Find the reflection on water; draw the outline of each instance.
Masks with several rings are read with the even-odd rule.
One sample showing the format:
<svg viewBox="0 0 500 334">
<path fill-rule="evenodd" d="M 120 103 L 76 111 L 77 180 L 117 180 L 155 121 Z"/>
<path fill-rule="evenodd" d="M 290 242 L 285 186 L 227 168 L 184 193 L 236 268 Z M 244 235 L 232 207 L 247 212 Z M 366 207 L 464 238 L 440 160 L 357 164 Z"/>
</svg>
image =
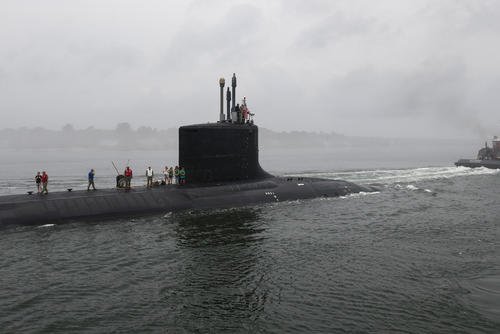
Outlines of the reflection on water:
<svg viewBox="0 0 500 334">
<path fill-rule="evenodd" d="M 170 219 L 177 225 L 176 231 L 179 239 L 179 244 L 183 246 L 196 247 L 213 246 L 229 244 L 240 244 L 244 246 L 249 243 L 261 239 L 260 234 L 264 229 L 259 208 L 242 208 L 240 209 L 234 209 L 215 211 L 193 211 L 176 214 Z"/>
<path fill-rule="evenodd" d="M 177 239 L 177 244 L 182 255 L 182 266 L 176 271 L 173 279 L 175 286 L 167 285 L 161 289 L 162 298 L 172 305 L 183 306 L 176 308 L 176 313 L 165 313 L 165 317 L 185 330 L 202 331 L 209 327 L 213 328 L 219 326 L 226 329 L 242 330 L 239 321 L 227 323 L 223 319 L 245 319 L 258 316 L 265 304 L 267 291 L 260 286 L 262 276 L 255 267 L 261 258 L 266 256 L 266 251 L 263 246 L 266 228 L 263 222 L 260 209 L 245 208 L 212 212 L 208 211 L 188 212 L 173 215 L 168 218 L 173 224 Z"/>
<path fill-rule="evenodd" d="M 493 321 L 497 321 L 500 317 L 500 272 L 495 273 L 495 274 L 474 279 L 469 282 L 464 286 L 468 291 L 466 298 L 474 308 L 478 309 L 480 313 L 488 317 Z"/>
</svg>

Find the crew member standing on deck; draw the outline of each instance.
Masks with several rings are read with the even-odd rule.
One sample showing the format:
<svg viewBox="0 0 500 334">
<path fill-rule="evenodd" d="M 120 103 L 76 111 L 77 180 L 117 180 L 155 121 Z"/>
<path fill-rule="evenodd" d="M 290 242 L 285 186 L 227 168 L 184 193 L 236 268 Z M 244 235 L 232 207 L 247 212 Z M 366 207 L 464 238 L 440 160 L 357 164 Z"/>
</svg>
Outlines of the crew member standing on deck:
<svg viewBox="0 0 500 334">
<path fill-rule="evenodd" d="M 42 188 L 42 194 L 48 194 L 48 188 L 47 190 L 48 182 L 48 174 L 44 171 L 43 170 L 41 178 Z"/>
<path fill-rule="evenodd" d="M 168 171 L 168 184 L 172 184 L 173 183 L 172 179 L 173 181 L 174 170 L 173 172 L 173 167 L 170 167 Z"/>
<path fill-rule="evenodd" d="M 41 181 L 42 177 L 40 173 L 41 172 L 37 172 L 36 177 L 35 175 L 35 180 L 37 187 L 37 193 L 40 194 L 41 192 L 42 187 L 41 186 Z"/>
<path fill-rule="evenodd" d="M 153 186 L 153 178 L 154 174 L 152 169 L 151 166 L 149 166 L 146 171 L 147 183 L 147 187 L 150 188 Z"/>
<path fill-rule="evenodd" d="M 164 179 L 164 183 L 167 184 L 168 184 L 168 170 L 169 170 L 168 166 L 165 166 L 164 170 L 163 171 Z"/>
<path fill-rule="evenodd" d="M 132 169 L 128 166 L 127 166 L 124 172 L 125 180 L 125 187 L 126 189 L 130 189 L 131 187 L 131 180 L 133 176 L 133 174 Z"/>
<path fill-rule="evenodd" d="M 186 175 L 184 167 L 179 167 L 179 172 L 180 184 L 184 185 L 186 180 Z"/>
<path fill-rule="evenodd" d="M 175 166 L 174 171 L 175 183 L 178 184 L 179 184 L 179 167 L 177 166 Z"/>
<path fill-rule="evenodd" d="M 91 169 L 89 173 L 88 174 L 88 186 L 87 191 L 89 191 L 91 186 L 92 186 L 93 190 L 96 190 L 94 183 L 94 176 L 95 174 L 94 169 Z"/>
</svg>

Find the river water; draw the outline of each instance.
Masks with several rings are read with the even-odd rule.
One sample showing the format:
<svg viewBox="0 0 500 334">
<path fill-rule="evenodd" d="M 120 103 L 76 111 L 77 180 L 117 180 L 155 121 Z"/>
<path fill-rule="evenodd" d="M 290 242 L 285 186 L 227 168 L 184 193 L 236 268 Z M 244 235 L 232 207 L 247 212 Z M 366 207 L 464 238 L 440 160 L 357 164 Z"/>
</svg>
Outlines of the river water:
<svg viewBox="0 0 500 334">
<path fill-rule="evenodd" d="M 169 213 L 141 218 L 2 228 L 0 234 L 0 333 L 255 333 L 366 332 L 401 333 L 500 333 L 500 207 L 499 202 L 500 174 L 497 170 L 458 168 L 437 159 L 427 166 L 409 159 L 382 166 L 359 160 L 350 162 L 351 168 L 337 164 L 328 153 L 321 158 L 303 163 L 304 151 L 295 156 L 277 152 L 263 152 L 263 166 L 277 173 L 342 179 L 377 187 L 380 192 L 343 197 L 269 204 L 236 209 Z M 97 170 L 97 187 L 113 187 L 112 159 L 121 169 L 128 163 L 136 170 L 135 185 L 143 184 L 142 171 L 149 163 L 157 170 L 167 161 L 175 161 L 176 152 L 127 152 L 125 158 L 123 152 L 57 151 L 6 151 L 2 152 L 1 168 L 10 173 L 0 178 L 1 194 L 23 193 L 33 188 L 32 173 L 38 169 L 46 169 L 50 176 L 50 190 L 85 187 L 85 174 L 90 166 Z"/>
</svg>

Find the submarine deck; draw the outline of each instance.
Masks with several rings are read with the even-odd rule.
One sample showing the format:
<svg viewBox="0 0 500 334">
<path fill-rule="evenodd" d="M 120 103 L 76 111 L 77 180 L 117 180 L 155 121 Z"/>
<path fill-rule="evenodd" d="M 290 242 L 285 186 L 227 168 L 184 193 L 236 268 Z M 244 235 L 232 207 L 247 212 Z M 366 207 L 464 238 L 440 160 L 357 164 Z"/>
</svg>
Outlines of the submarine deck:
<svg viewBox="0 0 500 334">
<path fill-rule="evenodd" d="M 345 181 L 310 178 L 284 177 L 273 177 L 256 181 L 234 182 L 223 184 L 204 185 L 160 186 L 151 188 L 139 187 L 130 190 L 118 189 L 105 189 L 94 191 L 79 190 L 68 192 L 54 192 L 47 195 L 9 195 L 0 197 L 0 225 L 17 224 L 22 225 L 51 223 L 74 219 L 107 218 L 193 209 L 220 209 L 274 202 L 322 197 L 335 197 L 357 192 L 374 190 Z"/>
<path fill-rule="evenodd" d="M 137 186 L 130 189 L 116 188 L 106 188 L 95 190 L 89 190 L 55 191 L 45 195 L 34 193 L 30 195 L 24 194 L 4 195 L 0 196 L 0 205 L 5 204 L 23 203 L 35 201 L 58 200 L 62 200 L 82 198 L 96 198 L 105 197 L 111 195 L 119 195 L 146 194 L 160 192 L 166 195 L 175 192 L 180 192 L 195 193 L 199 195 L 216 195 L 220 193 L 228 194 L 232 192 L 274 188 L 281 184 L 297 182 L 307 183 L 328 182 L 351 184 L 347 181 L 317 178 L 297 177 L 272 177 L 256 181 L 245 181 L 205 184 L 165 185 L 155 186 L 149 189 L 145 186 Z"/>
</svg>

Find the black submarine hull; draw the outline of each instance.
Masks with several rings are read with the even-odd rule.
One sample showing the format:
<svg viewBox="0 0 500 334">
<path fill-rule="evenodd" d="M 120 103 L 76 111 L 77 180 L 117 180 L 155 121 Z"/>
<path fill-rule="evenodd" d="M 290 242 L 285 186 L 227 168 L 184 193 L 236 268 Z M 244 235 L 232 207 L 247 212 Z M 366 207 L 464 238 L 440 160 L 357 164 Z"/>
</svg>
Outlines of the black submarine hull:
<svg viewBox="0 0 500 334">
<path fill-rule="evenodd" d="M 0 197 L 0 226 L 13 225 L 33 225 L 54 224 L 74 220 L 102 220 L 113 218 L 149 214 L 156 214 L 195 209 L 220 209 L 321 197 L 333 197 L 342 196 L 354 193 L 375 191 L 374 189 L 357 185 L 346 181 L 311 178 L 283 178 L 273 177 L 257 181 L 198 186 L 180 185 L 161 186 L 150 188 L 140 187 L 127 191 L 123 189 L 108 189 L 93 191 L 52 192 L 47 195 L 10 195 Z"/>
<path fill-rule="evenodd" d="M 480 167 L 484 167 L 492 169 L 500 169 L 500 160 L 489 160 L 469 159 L 459 159 L 456 163 L 455 161 L 455 166 L 460 166 L 473 168 Z"/>
</svg>

